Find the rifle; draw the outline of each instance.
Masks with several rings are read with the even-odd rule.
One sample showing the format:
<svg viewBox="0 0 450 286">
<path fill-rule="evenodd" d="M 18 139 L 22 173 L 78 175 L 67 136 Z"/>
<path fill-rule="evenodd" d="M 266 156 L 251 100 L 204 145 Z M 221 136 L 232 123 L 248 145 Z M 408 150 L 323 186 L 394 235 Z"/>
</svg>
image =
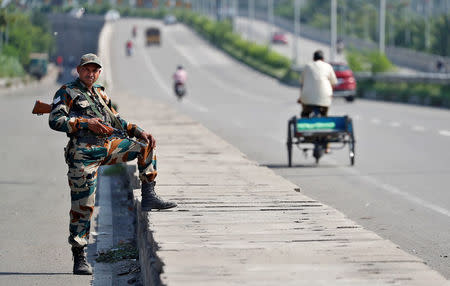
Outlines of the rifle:
<svg viewBox="0 0 450 286">
<path fill-rule="evenodd" d="M 52 105 L 39 101 L 41 100 L 36 100 L 35 104 L 32 111 L 32 114 L 35 114 L 39 116 L 41 115 L 50 113 L 52 108 Z M 101 123 L 113 129 L 113 133 L 110 137 L 126 138 L 133 142 L 142 146 L 142 147 L 146 147 L 147 145 L 134 139 L 130 138 L 126 132 L 122 130 L 120 130 L 109 125 L 104 123 Z"/>
<path fill-rule="evenodd" d="M 37 114 L 38 116 L 49 113 L 51 112 L 52 106 L 51 104 L 47 104 L 40 101 L 41 100 L 36 100 L 34 107 L 33 106 L 32 114 Z"/>
</svg>

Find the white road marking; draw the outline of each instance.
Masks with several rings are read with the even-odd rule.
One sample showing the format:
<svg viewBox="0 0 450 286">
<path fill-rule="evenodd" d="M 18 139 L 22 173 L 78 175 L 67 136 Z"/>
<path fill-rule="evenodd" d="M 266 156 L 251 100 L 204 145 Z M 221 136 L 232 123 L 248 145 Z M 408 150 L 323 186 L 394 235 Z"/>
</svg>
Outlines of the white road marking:
<svg viewBox="0 0 450 286">
<path fill-rule="evenodd" d="M 185 48 L 178 45 L 173 45 L 174 48 L 185 58 L 186 58 L 189 63 L 193 66 L 198 68 L 200 65 L 194 58 L 194 57 L 188 55 L 188 54 Z"/>
<path fill-rule="evenodd" d="M 402 125 L 398 122 L 391 122 L 389 125 L 389 126 L 394 127 L 399 127 Z"/>
<path fill-rule="evenodd" d="M 171 95 L 171 89 L 168 85 L 163 79 L 158 71 L 157 71 L 150 58 L 145 51 L 143 51 L 143 55 L 144 57 L 145 63 L 149 69 L 152 75 L 152 78 L 155 79 L 155 80 L 162 90 L 169 95 Z"/>
<path fill-rule="evenodd" d="M 383 190 L 401 197 L 417 205 L 419 205 L 433 211 L 446 216 L 450 217 L 450 210 L 444 208 L 431 203 L 411 194 L 405 192 L 398 188 L 388 184 L 383 183 L 374 178 L 370 176 L 361 174 L 360 172 L 353 168 L 341 168 L 342 170 L 353 175 L 358 176 L 362 180 L 367 182 Z M 337 162 L 327 157 L 326 160 L 337 164 Z"/>
<path fill-rule="evenodd" d="M 412 127 L 411 130 L 418 132 L 422 132 L 426 130 L 425 129 L 423 126 L 416 125 Z"/>
<path fill-rule="evenodd" d="M 376 118 L 372 118 L 371 121 L 371 123 L 376 124 L 377 124 L 377 125 L 381 123 L 380 119 Z"/>
<path fill-rule="evenodd" d="M 441 130 L 440 129 L 439 134 L 445 136 L 450 136 L 450 131 L 446 130 Z"/>
<path fill-rule="evenodd" d="M 149 69 L 153 77 L 162 90 L 170 96 L 172 95 L 172 91 L 168 84 L 164 81 L 162 77 L 153 64 L 150 58 L 144 50 L 143 52 L 145 63 Z M 210 110 L 209 109 L 199 104 L 193 102 L 187 99 L 184 100 L 187 104 L 201 112 L 207 112 Z"/>
<path fill-rule="evenodd" d="M 261 96 L 256 96 L 244 91 L 241 89 L 230 85 L 220 80 L 209 72 L 205 72 L 201 69 L 199 69 L 207 78 L 221 89 L 224 90 L 228 90 L 233 93 L 253 100 L 268 103 L 277 103 L 277 101 Z M 180 49 L 178 44 L 174 42 L 174 40 L 168 37 L 167 41 L 171 42 L 172 46 L 178 51 L 179 51 L 181 55 L 189 61 L 193 58 L 192 56 L 187 54 L 186 50 Z"/>
<path fill-rule="evenodd" d="M 383 183 L 372 177 L 361 173 L 354 168 L 349 168 L 339 167 L 339 169 L 352 175 L 357 177 L 363 181 L 367 181 L 366 182 L 392 194 L 402 197 L 408 201 L 421 206 L 438 213 L 446 216 L 450 217 L 450 210 L 437 205 L 433 204 L 418 197 L 403 191 L 389 184 Z M 329 162 L 331 164 L 338 165 L 337 161 L 329 157 L 324 157 L 322 160 Z M 278 138 L 267 136 L 269 138 L 277 142 L 285 144 L 285 142 L 283 142 Z"/>
<path fill-rule="evenodd" d="M 243 128 L 243 124 L 239 121 L 235 120 L 232 121 L 233 125 L 234 125 L 239 128 Z"/>
</svg>

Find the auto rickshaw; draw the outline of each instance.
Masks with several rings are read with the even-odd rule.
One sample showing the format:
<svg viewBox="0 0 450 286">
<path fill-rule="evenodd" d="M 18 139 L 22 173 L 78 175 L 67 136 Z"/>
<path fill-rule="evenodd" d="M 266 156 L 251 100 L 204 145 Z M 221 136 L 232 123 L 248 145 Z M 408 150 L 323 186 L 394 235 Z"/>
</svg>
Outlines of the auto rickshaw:
<svg viewBox="0 0 450 286">
<path fill-rule="evenodd" d="M 155 27 L 151 27 L 146 30 L 146 45 L 148 46 L 153 44 L 157 44 L 160 45 L 161 43 L 161 38 L 160 31 L 159 29 Z"/>
</svg>

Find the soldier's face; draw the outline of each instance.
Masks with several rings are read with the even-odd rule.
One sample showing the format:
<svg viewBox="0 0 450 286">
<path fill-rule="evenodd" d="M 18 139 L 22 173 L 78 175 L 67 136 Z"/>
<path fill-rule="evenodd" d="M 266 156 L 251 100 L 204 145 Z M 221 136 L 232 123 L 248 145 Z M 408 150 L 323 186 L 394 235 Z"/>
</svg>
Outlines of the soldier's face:
<svg viewBox="0 0 450 286">
<path fill-rule="evenodd" d="M 77 67 L 77 71 L 79 75 L 80 80 L 88 87 L 90 88 L 97 81 L 99 76 L 101 72 L 101 68 L 98 65 L 94 64 L 85 64 L 87 65 L 79 66 Z"/>
</svg>

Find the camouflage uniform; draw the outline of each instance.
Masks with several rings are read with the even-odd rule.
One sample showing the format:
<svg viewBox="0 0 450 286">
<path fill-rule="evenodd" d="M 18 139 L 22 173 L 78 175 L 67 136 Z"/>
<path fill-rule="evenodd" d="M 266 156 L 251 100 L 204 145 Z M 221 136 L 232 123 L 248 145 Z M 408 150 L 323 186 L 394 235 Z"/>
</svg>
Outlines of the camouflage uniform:
<svg viewBox="0 0 450 286">
<path fill-rule="evenodd" d="M 117 112 L 112 108 L 111 103 L 102 86 L 96 84 L 92 88 L 95 94 L 91 93 L 80 79 L 61 87 L 55 94 L 49 120 L 49 124 L 52 129 L 59 131 L 66 132 L 70 139 L 65 149 L 65 160 L 69 167 L 68 178 L 71 194 L 70 229 L 69 243 L 76 247 L 85 246 L 88 242 L 91 217 L 93 213 L 95 202 L 95 195 L 97 183 L 97 173 L 99 166 L 126 162 L 138 158 L 138 169 L 142 182 L 150 182 L 154 180 L 157 174 L 156 167 L 156 158 L 154 150 L 149 145 L 143 146 L 131 140 L 112 136 L 106 137 L 94 133 L 88 129 L 87 119 L 99 117 L 89 103 L 93 103 L 102 116 L 102 120 L 107 124 L 116 128 L 121 128 L 127 132 L 130 137 L 139 137 L 143 130 L 133 124 L 128 123 L 118 116 Z M 99 101 L 98 96 L 101 96 L 104 101 L 113 112 L 118 120 L 114 120 Z"/>
</svg>

